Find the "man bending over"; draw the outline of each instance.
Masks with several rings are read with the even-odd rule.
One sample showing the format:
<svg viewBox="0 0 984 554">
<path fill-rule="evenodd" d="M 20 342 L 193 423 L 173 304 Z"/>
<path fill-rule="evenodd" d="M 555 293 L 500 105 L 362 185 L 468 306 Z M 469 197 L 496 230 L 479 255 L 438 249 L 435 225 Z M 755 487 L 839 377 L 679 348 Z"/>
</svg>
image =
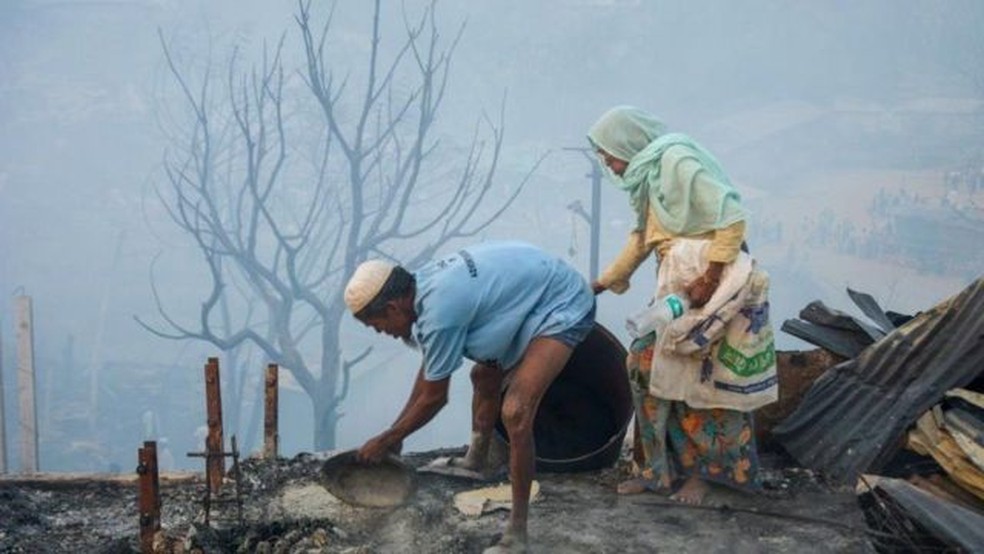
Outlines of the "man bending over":
<svg viewBox="0 0 984 554">
<path fill-rule="evenodd" d="M 406 437 L 429 422 L 447 402 L 449 381 L 465 357 L 477 363 L 473 366 L 472 437 L 466 456 L 454 463 L 471 470 L 484 471 L 496 421 L 500 413 L 510 442 L 509 470 L 513 503 L 509 524 L 500 542 L 485 552 L 517 552 L 525 550 L 530 489 L 535 467 L 534 420 L 543 394 L 564 367 L 575 346 L 583 340 L 594 326 L 595 298 L 588 283 L 570 265 L 532 245 L 518 242 L 490 242 L 472 246 L 434 261 L 412 274 L 400 266 L 375 259 L 359 265 L 345 288 L 344 301 L 358 320 L 377 331 L 419 346 L 423 360 L 408 401 L 392 426 L 363 444 L 358 455 L 363 461 L 378 462 L 389 452 L 398 450 Z"/>
</svg>

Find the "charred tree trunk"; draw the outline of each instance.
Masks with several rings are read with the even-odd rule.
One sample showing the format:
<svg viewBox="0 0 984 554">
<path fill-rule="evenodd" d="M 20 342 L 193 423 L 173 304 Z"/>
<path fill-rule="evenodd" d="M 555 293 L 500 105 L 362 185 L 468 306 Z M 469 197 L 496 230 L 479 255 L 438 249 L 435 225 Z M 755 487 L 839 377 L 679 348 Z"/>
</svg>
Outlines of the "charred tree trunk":
<svg viewBox="0 0 984 554">
<path fill-rule="evenodd" d="M 450 61 L 464 26 L 446 44 L 438 30 L 434 4 L 429 5 L 415 22 L 404 17 L 406 36 L 392 49 L 381 48 L 383 1 L 373 1 L 370 37 L 365 48 L 364 79 L 357 84 L 339 76 L 350 72 L 332 67 L 330 12 L 321 24 L 314 23 L 311 0 L 300 0 L 296 21 L 303 48 L 301 69 L 285 68 L 282 54 L 284 39 L 255 66 L 243 70 L 235 50 L 221 79 L 207 69 L 196 84 L 176 61 L 160 35 L 164 54 L 183 104 L 183 114 L 169 119 L 188 123 L 172 133 L 172 148 L 164 155 L 165 184 L 157 191 L 172 221 L 193 240 L 210 275 L 211 287 L 204 291 L 198 318 L 183 321 L 167 312 L 152 279 L 153 292 L 163 324 L 153 325 L 137 319 L 147 330 L 167 340 L 204 340 L 227 352 L 248 342 L 259 348 L 265 360 L 289 372 L 310 397 L 314 413 L 314 446 L 319 449 L 335 448 L 341 404 L 348 392 L 350 370 L 371 352 L 347 352 L 340 341 L 344 284 L 358 264 L 370 257 L 385 256 L 413 269 L 450 241 L 478 235 L 510 207 L 543 158 L 509 191 L 497 191 L 493 185 L 503 139 L 504 106 L 497 122 L 484 116 L 463 146 L 459 167 L 449 171 L 446 161 L 435 154 L 441 144 L 433 135 L 450 73 Z M 310 109 L 303 118 L 287 112 L 292 109 Z M 238 312 L 224 318 L 223 307 L 235 306 Z M 307 88 L 285 85 L 299 77 Z M 320 119 L 305 116 L 317 109 Z"/>
<path fill-rule="evenodd" d="M 334 402 L 329 402 L 323 397 L 318 396 L 313 399 L 314 417 L 314 434 L 313 441 L 315 450 L 320 451 L 330 450 L 334 448 L 337 443 L 337 437 L 338 415 L 336 409 L 337 404 Z"/>
</svg>

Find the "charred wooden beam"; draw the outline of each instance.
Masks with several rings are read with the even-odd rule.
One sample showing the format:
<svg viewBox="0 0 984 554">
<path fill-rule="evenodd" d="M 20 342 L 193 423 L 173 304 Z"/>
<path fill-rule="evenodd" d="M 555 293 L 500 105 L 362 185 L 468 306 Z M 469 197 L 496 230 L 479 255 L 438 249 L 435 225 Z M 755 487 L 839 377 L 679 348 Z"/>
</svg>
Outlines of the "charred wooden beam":
<svg viewBox="0 0 984 554">
<path fill-rule="evenodd" d="M 223 452 L 223 431 L 221 393 L 219 371 L 219 359 L 211 356 L 205 365 L 206 399 L 208 434 L 206 442 L 208 485 L 212 492 L 218 492 L 225 472 L 225 462 Z"/>
<path fill-rule="evenodd" d="M 206 458 L 206 468 L 205 477 L 206 483 L 202 500 L 204 511 L 204 525 L 211 525 L 213 520 L 212 513 L 213 505 L 220 504 L 235 503 L 237 508 L 235 521 L 238 527 L 244 526 L 243 505 L 243 499 L 241 489 L 241 475 L 239 461 L 239 453 L 236 436 L 232 435 L 230 439 L 232 450 L 228 452 L 222 451 L 217 452 L 207 451 L 186 453 L 190 457 Z M 231 470 L 231 476 L 234 486 L 234 497 L 221 496 L 221 489 L 213 489 L 209 485 L 212 481 L 213 470 L 209 460 L 217 457 L 230 457 L 234 459 Z M 219 483 L 223 483 L 220 478 Z"/>
<path fill-rule="evenodd" d="M 138 504 L 141 553 L 153 553 L 153 543 L 155 534 L 160 530 L 160 509 L 161 505 L 156 445 L 156 441 L 145 441 L 144 446 L 138 449 L 138 465 L 136 471 L 138 475 L 139 483 Z"/>
<path fill-rule="evenodd" d="M 279 446 L 278 421 L 278 373 L 279 369 L 277 364 L 268 364 L 265 375 L 265 405 L 264 428 L 264 442 L 263 457 L 266 459 L 274 459 L 278 456 Z"/>
</svg>

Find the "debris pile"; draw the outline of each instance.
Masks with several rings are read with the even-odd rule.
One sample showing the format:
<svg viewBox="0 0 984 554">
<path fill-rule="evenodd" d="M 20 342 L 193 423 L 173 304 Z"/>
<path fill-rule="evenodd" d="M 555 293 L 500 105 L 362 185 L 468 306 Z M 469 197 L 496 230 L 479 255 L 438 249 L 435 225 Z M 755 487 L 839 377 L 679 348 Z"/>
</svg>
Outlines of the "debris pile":
<svg viewBox="0 0 984 554">
<path fill-rule="evenodd" d="M 896 534 L 897 540 L 880 537 L 875 546 L 884 551 L 936 548 L 984 552 L 984 465 L 984 368 L 984 277 L 947 300 L 914 316 L 883 310 L 870 295 L 848 289 L 848 294 L 868 320 L 856 318 L 816 301 L 805 307 L 797 320 L 786 321 L 781 329 L 845 359 L 818 376 L 792 413 L 772 430 L 775 438 L 801 465 L 817 470 L 837 482 L 859 481 L 860 500 L 874 533 Z"/>
<path fill-rule="evenodd" d="M 508 487 L 431 473 L 417 473 L 415 491 L 405 504 L 385 509 L 349 505 L 327 491 L 322 474 L 329 452 L 271 460 L 245 459 L 240 464 L 245 525 L 222 523 L 228 519 L 214 516 L 210 525 L 204 525 L 202 500 L 206 483 L 203 473 L 161 476 L 161 531 L 154 542 L 154 552 L 178 553 L 245 552 L 315 552 L 357 554 L 375 552 L 439 554 L 476 554 L 495 542 L 505 525 Z M 627 475 L 627 461 L 609 469 L 574 473 L 538 473 L 539 496 L 530 513 L 533 552 L 642 552 L 657 548 L 675 552 L 707 552 L 729 543 L 738 551 L 864 551 L 868 541 L 862 516 L 851 490 L 822 481 L 814 471 L 785 467 L 783 458 L 764 459 L 765 494 L 745 495 L 724 489 L 712 490 L 705 506 L 691 507 L 677 503 L 657 504 L 655 495 L 618 496 L 614 486 Z M 0 478 L 0 552 L 139 552 L 139 535 L 136 477 L 88 476 L 69 480 L 46 476 Z M 402 461 L 418 469 L 440 456 L 462 455 L 463 448 L 405 455 Z"/>
<path fill-rule="evenodd" d="M 904 480 L 877 476 L 862 479 L 859 488 L 859 502 L 863 509 L 874 540 L 873 544 L 880 552 L 979 552 L 984 544 L 984 518 L 979 511 L 966 508 L 962 505 L 950 502 Z"/>
<path fill-rule="evenodd" d="M 946 471 L 948 478 L 962 489 L 976 497 L 977 503 L 965 494 L 960 494 L 951 487 L 936 487 L 929 490 L 946 499 L 972 507 L 984 501 L 984 395 L 963 389 L 954 389 L 946 393 L 943 401 L 924 413 L 917 422 L 916 427 L 909 432 L 907 446 L 917 453 L 931 457 Z"/>
</svg>

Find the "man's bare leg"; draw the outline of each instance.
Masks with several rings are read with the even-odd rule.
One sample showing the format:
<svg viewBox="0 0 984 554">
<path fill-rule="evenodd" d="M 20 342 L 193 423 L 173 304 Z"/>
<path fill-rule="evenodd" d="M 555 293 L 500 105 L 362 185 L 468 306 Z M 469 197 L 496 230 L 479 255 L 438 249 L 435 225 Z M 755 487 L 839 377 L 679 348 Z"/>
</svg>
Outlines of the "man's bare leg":
<svg viewBox="0 0 984 554">
<path fill-rule="evenodd" d="M 472 433 L 470 445 L 464 458 L 451 460 L 453 465 L 480 472 L 492 471 L 497 468 L 489 467 L 490 444 L 495 440 L 493 436 L 494 426 L 499 414 L 501 389 L 503 374 L 501 368 L 495 366 L 483 364 L 476 364 L 472 369 L 470 374 L 473 387 L 472 410 Z"/>
<path fill-rule="evenodd" d="M 540 336 L 532 341 L 512 378 L 502 406 L 502 417 L 509 436 L 510 446 L 510 473 L 512 504 L 509 524 L 500 542 L 485 552 L 524 552 L 527 541 L 527 525 L 531 485 L 535 469 L 535 450 L 533 426 L 539 404 L 547 389 L 564 367 L 573 350 L 560 341 Z"/>
</svg>

